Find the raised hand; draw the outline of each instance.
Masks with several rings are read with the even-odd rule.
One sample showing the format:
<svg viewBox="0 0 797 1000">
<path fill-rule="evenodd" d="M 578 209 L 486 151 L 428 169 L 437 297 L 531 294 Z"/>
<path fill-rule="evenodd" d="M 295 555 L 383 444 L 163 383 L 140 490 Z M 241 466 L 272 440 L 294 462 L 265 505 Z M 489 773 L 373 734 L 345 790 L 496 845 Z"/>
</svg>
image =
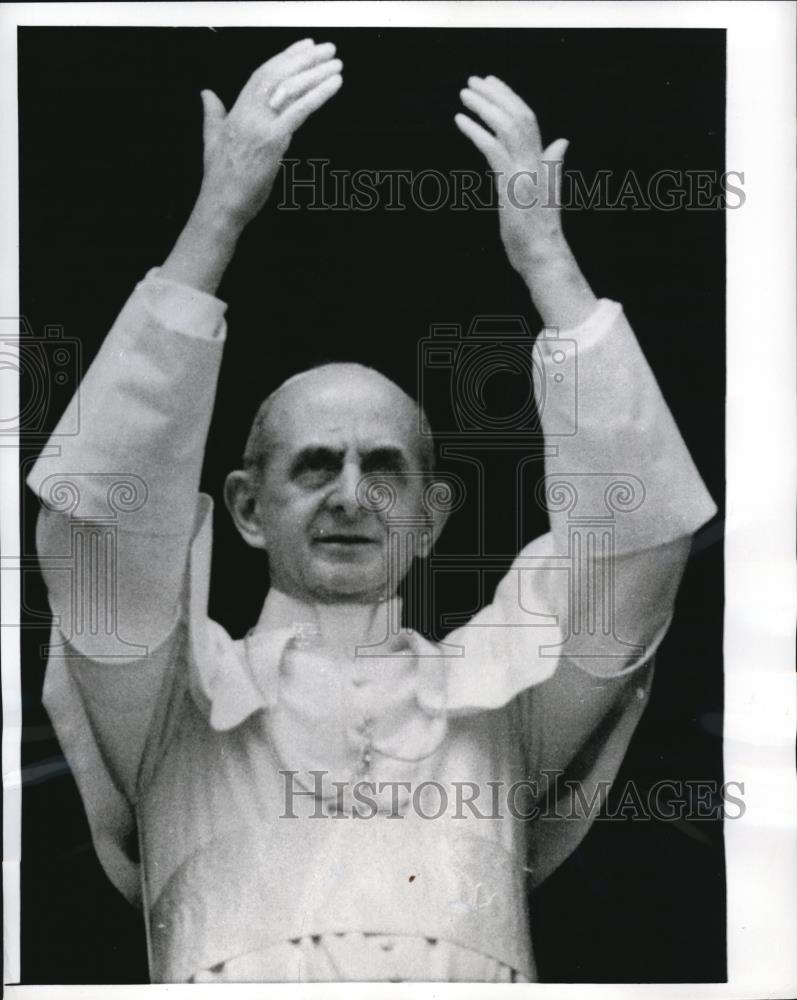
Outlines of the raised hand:
<svg viewBox="0 0 797 1000">
<path fill-rule="evenodd" d="M 472 76 L 460 94 L 464 106 L 479 117 L 486 128 L 461 112 L 455 116 L 456 125 L 484 155 L 496 176 L 501 237 L 511 264 L 526 278 L 530 268 L 557 248 L 562 239 L 558 186 L 561 164 L 569 141 L 559 138 L 544 149 L 535 114 L 505 82 L 493 76 L 483 78 Z"/>
<path fill-rule="evenodd" d="M 202 91 L 204 114 L 204 170 L 200 192 L 189 219 L 160 271 L 162 276 L 212 294 L 217 288 L 245 226 L 256 216 L 268 198 L 293 132 L 340 88 L 342 64 L 331 43 L 317 44 L 306 38 L 270 59 L 252 74 L 229 113 L 212 90 Z"/>
<path fill-rule="evenodd" d="M 472 76 L 461 93 L 462 104 L 481 119 L 483 126 L 461 112 L 454 117 L 457 126 L 485 156 L 496 177 L 501 237 L 510 262 L 527 284 L 533 301 L 546 325 L 572 329 L 583 321 L 596 307 L 597 299 L 587 283 L 562 233 L 559 190 L 561 163 L 568 145 L 567 139 L 558 139 L 544 149 L 535 115 L 520 97 L 503 82 L 494 76 L 483 78 Z"/>
<path fill-rule="evenodd" d="M 332 43 L 316 44 L 310 39 L 303 39 L 267 61 L 252 74 L 229 113 L 225 112 L 222 102 L 211 90 L 203 91 L 204 121 L 204 172 L 200 201 L 225 214 L 234 222 L 245 224 L 259 212 L 268 197 L 292 135 L 311 114 L 325 103 L 342 85 L 342 62 L 335 57 L 335 47 Z"/>
</svg>

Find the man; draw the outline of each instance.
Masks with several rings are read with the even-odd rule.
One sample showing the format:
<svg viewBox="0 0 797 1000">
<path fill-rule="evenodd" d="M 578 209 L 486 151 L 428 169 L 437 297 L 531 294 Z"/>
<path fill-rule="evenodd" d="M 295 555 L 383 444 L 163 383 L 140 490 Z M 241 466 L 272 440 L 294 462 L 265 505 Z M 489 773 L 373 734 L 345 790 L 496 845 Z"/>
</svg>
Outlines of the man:
<svg viewBox="0 0 797 1000">
<path fill-rule="evenodd" d="M 169 258 L 132 293 L 80 389 L 81 434 L 38 462 L 28 481 L 43 501 L 37 537 L 55 620 L 44 698 L 81 791 L 98 854 L 111 880 L 145 915 L 154 981 L 426 980 L 519 981 L 534 979 L 525 890 L 538 884 L 577 846 L 593 816 L 584 799 L 615 774 L 648 696 L 654 651 L 666 631 L 692 533 L 715 512 L 618 304 L 595 298 L 571 254 L 549 195 L 547 162 L 562 161 L 565 140 L 543 147 L 533 113 L 501 80 L 472 77 L 460 96 L 467 111 L 454 120 L 496 171 L 502 241 L 545 323 L 562 331 L 539 345 L 549 397 L 541 415 L 544 434 L 557 424 L 564 339 L 577 344 L 578 429 L 548 453 L 545 486 L 552 530 L 522 551 L 490 603 L 441 645 L 394 625 L 401 612 L 395 588 L 440 535 L 445 515 L 433 501 L 434 457 L 419 408 L 383 375 L 357 365 L 325 365 L 294 377 L 270 395 L 256 416 L 241 468 L 228 476 L 224 497 L 244 541 L 266 553 L 272 586 L 256 627 L 239 642 L 206 616 L 210 563 L 210 500 L 196 492 L 225 334 L 224 306 L 214 294 L 243 230 L 266 202 L 292 133 L 342 86 L 341 66 L 332 46 L 303 39 L 255 71 L 228 114 L 213 93 L 204 92 L 204 176 L 196 205 Z M 47 567 L 70 554 L 81 563 L 84 590 Z M 572 532 L 596 508 L 610 515 L 611 531 Z M 97 610 L 110 614 L 113 630 L 99 627 Z"/>
</svg>

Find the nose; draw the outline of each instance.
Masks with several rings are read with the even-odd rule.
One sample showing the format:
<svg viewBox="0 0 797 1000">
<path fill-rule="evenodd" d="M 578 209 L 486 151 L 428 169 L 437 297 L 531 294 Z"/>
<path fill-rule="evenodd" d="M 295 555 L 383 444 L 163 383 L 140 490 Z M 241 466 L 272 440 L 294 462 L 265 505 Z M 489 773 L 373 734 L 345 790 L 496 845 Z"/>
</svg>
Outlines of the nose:
<svg viewBox="0 0 797 1000">
<path fill-rule="evenodd" d="M 358 500 L 357 491 L 361 475 L 361 471 L 357 462 L 345 462 L 335 482 L 334 487 L 327 500 L 329 508 L 350 519 L 358 517 L 362 510 Z"/>
</svg>

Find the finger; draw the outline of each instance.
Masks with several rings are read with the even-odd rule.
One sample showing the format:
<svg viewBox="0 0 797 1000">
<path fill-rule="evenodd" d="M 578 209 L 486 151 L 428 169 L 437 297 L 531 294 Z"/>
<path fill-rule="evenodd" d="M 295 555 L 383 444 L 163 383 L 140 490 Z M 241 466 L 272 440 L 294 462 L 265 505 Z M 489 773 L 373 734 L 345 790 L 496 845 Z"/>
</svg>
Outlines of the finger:
<svg viewBox="0 0 797 1000">
<path fill-rule="evenodd" d="M 520 123 L 535 145 L 541 147 L 542 143 L 536 116 L 532 110 L 511 88 L 498 78 L 493 76 L 489 76 L 485 78 L 471 77 L 468 81 L 469 87 L 487 99 L 493 102 L 515 121 Z"/>
<path fill-rule="evenodd" d="M 292 52 L 286 51 L 264 65 L 262 77 L 263 81 L 275 85 L 293 75 L 334 57 L 336 49 L 334 44 L 330 42 L 298 48 Z"/>
<path fill-rule="evenodd" d="M 315 44 L 313 38 L 307 37 L 293 43 L 284 50 L 282 54 L 289 54 L 301 48 Z"/>
<path fill-rule="evenodd" d="M 257 69 L 250 77 L 240 94 L 236 103 L 244 106 L 252 102 L 259 108 L 262 107 L 263 98 L 268 97 L 282 80 L 334 56 L 335 48 L 332 43 L 317 45 L 310 39 L 299 42 L 273 57 Z"/>
<path fill-rule="evenodd" d="M 569 141 L 563 138 L 559 138 L 550 144 L 543 153 L 541 158 L 542 162 L 546 164 L 546 170 L 550 179 L 550 171 L 555 171 L 554 175 L 554 191 L 557 204 L 561 204 L 562 182 L 562 167 L 556 165 L 563 163 L 565 154 L 569 145 Z"/>
<path fill-rule="evenodd" d="M 308 117 L 334 95 L 342 84 L 342 77 L 339 73 L 327 78 L 292 104 L 277 117 L 276 124 L 279 128 L 289 133 L 293 133 Z"/>
<path fill-rule="evenodd" d="M 485 157 L 492 170 L 500 172 L 506 158 L 506 152 L 498 139 L 480 125 L 463 113 L 458 113 L 454 119 L 457 126 L 464 135 L 469 138 Z"/>
<path fill-rule="evenodd" d="M 509 113 L 514 115 L 531 114 L 531 110 L 525 102 L 506 84 L 495 76 L 481 77 L 474 76 L 468 79 L 469 86 L 491 99 Z"/>
<path fill-rule="evenodd" d="M 304 38 L 292 44 L 285 49 L 271 57 L 264 63 L 260 66 L 256 72 L 262 72 L 273 67 L 279 67 L 281 63 L 296 53 L 303 51 L 310 51 L 315 45 L 313 38 Z"/>
<path fill-rule="evenodd" d="M 331 59 L 291 77 L 279 84 L 270 97 L 269 104 L 271 108 L 278 111 L 285 105 L 306 93 L 329 76 L 341 72 L 343 65 L 340 59 Z"/>
<path fill-rule="evenodd" d="M 550 144 L 544 151 L 542 157 L 543 161 L 554 161 L 556 162 L 564 160 L 565 155 L 569 145 L 569 140 L 563 138 L 559 138 Z"/>
<path fill-rule="evenodd" d="M 203 90 L 200 95 L 203 103 L 203 139 L 205 146 L 209 146 L 218 127 L 226 116 L 226 111 L 223 103 L 213 91 Z"/>
<path fill-rule="evenodd" d="M 512 119 L 492 102 L 471 90 L 466 88 L 459 93 L 464 105 L 480 117 L 502 140 L 507 138 L 512 126 Z"/>
</svg>

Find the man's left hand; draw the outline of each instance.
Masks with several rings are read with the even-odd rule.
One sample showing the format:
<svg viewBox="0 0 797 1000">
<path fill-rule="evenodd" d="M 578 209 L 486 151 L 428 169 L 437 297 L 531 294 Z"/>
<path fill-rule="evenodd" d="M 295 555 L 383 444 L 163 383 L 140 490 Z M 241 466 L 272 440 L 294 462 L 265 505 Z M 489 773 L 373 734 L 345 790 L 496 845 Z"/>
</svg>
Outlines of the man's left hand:
<svg viewBox="0 0 797 1000">
<path fill-rule="evenodd" d="M 489 127 L 490 131 L 461 112 L 454 117 L 457 126 L 485 156 L 492 170 L 496 172 L 501 236 L 510 264 L 525 277 L 539 263 L 560 250 L 563 242 L 559 204 L 559 184 L 562 161 L 569 142 L 565 139 L 557 139 L 544 150 L 536 117 L 526 103 L 504 82 L 493 76 L 483 78 L 472 76 L 460 94 L 463 104 Z"/>
</svg>

